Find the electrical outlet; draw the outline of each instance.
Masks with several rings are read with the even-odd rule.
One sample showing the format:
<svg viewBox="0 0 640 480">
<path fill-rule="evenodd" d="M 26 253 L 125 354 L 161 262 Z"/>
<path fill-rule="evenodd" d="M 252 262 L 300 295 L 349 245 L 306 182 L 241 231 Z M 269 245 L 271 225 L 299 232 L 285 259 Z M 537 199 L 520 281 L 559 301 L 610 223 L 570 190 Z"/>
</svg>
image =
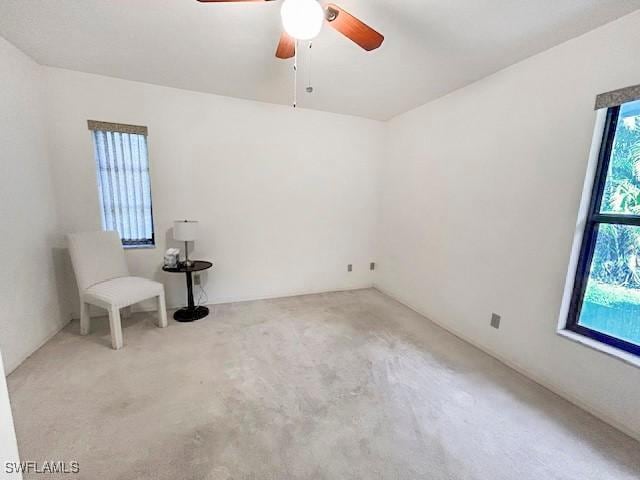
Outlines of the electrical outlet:
<svg viewBox="0 0 640 480">
<path fill-rule="evenodd" d="M 352 264 L 348 264 L 347 269 L 348 272 L 352 272 L 353 269 Z"/>
<path fill-rule="evenodd" d="M 200 274 L 195 274 L 193 280 L 195 285 L 200 285 L 201 283 L 201 279 Z"/>
<path fill-rule="evenodd" d="M 492 313 L 490 324 L 493 328 L 499 329 L 500 328 L 501 316 L 495 313 Z"/>
<path fill-rule="evenodd" d="M 370 265 L 370 269 L 371 271 L 375 270 L 375 262 L 371 262 Z"/>
</svg>

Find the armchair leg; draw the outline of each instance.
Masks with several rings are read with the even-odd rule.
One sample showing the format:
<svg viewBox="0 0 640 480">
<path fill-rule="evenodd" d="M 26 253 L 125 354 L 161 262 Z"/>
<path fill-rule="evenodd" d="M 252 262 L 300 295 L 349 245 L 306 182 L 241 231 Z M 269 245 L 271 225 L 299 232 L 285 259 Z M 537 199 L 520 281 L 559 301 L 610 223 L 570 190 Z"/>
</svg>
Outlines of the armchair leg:
<svg viewBox="0 0 640 480">
<path fill-rule="evenodd" d="M 159 321 L 158 325 L 160 328 L 164 328 L 168 326 L 166 307 L 165 296 L 163 292 L 162 294 L 157 297 L 158 303 L 158 309 Z"/>
<path fill-rule="evenodd" d="M 116 306 L 112 306 L 109 311 L 109 318 L 111 335 L 112 343 L 112 348 L 116 350 L 123 348 L 123 338 L 122 331 L 120 314 L 120 310 Z"/>
<path fill-rule="evenodd" d="M 90 321 L 89 304 L 88 304 L 81 300 L 80 305 L 80 335 L 88 335 L 90 331 Z"/>
</svg>

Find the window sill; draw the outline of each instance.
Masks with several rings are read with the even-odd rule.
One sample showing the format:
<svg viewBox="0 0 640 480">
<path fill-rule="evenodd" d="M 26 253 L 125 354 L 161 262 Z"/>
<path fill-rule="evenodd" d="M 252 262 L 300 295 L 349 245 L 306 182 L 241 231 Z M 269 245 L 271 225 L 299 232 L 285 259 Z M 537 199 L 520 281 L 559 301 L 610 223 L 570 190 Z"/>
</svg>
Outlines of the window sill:
<svg viewBox="0 0 640 480">
<path fill-rule="evenodd" d="M 566 329 L 557 330 L 557 334 L 564 338 L 591 348 L 603 353 L 621 360 L 630 365 L 640 368 L 640 357 L 633 354 L 598 341 L 587 337 Z"/>
<path fill-rule="evenodd" d="M 157 246 L 153 245 L 149 244 L 150 245 L 123 245 L 123 248 L 126 250 L 148 249 L 153 249 Z"/>
</svg>

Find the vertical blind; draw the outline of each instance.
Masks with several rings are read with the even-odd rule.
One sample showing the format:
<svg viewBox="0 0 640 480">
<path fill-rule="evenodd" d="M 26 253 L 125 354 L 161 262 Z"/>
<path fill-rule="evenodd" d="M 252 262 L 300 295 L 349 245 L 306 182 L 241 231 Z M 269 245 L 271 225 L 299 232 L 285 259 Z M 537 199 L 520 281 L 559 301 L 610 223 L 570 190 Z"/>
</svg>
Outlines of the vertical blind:
<svg viewBox="0 0 640 480">
<path fill-rule="evenodd" d="M 92 132 L 94 143 L 94 152 L 97 165 L 97 178 L 102 217 L 103 230 L 118 230 L 124 245 L 152 245 L 154 241 L 149 166 L 147 150 L 147 127 L 89 121 L 89 128 Z"/>
</svg>

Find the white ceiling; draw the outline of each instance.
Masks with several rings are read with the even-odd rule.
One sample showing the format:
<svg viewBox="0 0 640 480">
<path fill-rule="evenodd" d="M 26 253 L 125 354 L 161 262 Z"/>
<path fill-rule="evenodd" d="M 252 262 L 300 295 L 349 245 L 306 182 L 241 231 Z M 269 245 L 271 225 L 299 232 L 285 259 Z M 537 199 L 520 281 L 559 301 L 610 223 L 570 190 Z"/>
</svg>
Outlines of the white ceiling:
<svg viewBox="0 0 640 480">
<path fill-rule="evenodd" d="M 640 8 L 640 0 L 332 0 L 385 35 L 385 41 L 380 49 L 367 53 L 327 26 L 313 43 L 311 69 L 314 93 L 304 93 L 306 77 L 305 58 L 299 61 L 299 106 L 384 120 L 452 91 L 518 61 Z M 276 60 L 274 54 L 280 31 L 279 2 L 215 4 L 199 3 L 194 0 L 0 0 L 0 34 L 42 64 L 180 88 L 282 104 L 291 103 L 293 86 L 290 61 Z"/>
</svg>

